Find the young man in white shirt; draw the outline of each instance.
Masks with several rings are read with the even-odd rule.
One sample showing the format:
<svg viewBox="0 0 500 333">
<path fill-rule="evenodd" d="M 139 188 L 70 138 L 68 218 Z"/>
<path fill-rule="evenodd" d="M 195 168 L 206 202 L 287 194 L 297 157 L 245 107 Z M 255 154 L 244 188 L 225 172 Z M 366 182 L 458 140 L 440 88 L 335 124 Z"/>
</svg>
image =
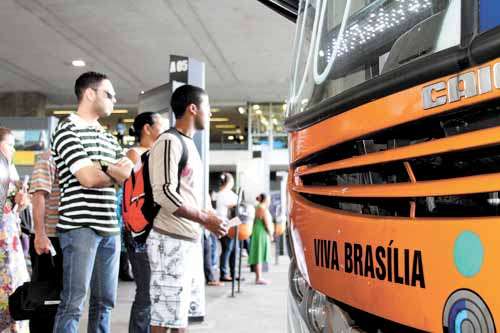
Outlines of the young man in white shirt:
<svg viewBox="0 0 500 333">
<path fill-rule="evenodd" d="M 151 298 L 151 333 L 165 333 L 169 328 L 173 332 L 185 332 L 188 325 L 188 316 L 204 316 L 205 306 L 203 263 L 201 240 L 203 226 L 220 237 L 227 233 L 226 223 L 214 213 L 204 211 L 202 177 L 202 162 L 193 140 L 195 130 L 202 130 L 209 124 L 210 108 L 208 96 L 203 89 L 189 85 L 179 87 L 172 95 L 171 105 L 176 118 L 176 133 L 166 132 L 159 137 L 150 152 L 149 171 L 154 200 L 161 207 L 154 221 L 152 230 L 147 241 L 148 254 L 151 270 L 150 294 Z M 179 164 L 185 148 L 188 157 L 184 168 L 179 171 Z"/>
</svg>

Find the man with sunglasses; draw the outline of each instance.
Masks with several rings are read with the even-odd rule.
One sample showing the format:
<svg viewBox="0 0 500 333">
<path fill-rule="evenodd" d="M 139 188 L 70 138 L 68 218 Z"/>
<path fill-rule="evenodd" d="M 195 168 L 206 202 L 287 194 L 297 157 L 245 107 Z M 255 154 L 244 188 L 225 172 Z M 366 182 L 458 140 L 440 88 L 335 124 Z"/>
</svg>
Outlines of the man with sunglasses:
<svg viewBox="0 0 500 333">
<path fill-rule="evenodd" d="M 52 139 L 52 154 L 58 170 L 61 192 L 57 229 L 63 256 L 63 288 L 54 326 L 54 333 L 77 333 L 86 293 L 90 290 L 88 332 L 110 332 L 110 313 L 115 304 L 117 287 L 120 245 L 120 230 L 115 212 L 116 201 L 115 184 L 121 184 L 129 176 L 133 166 L 131 161 L 126 158 L 116 139 L 99 124 L 99 119 L 110 115 L 116 102 L 115 92 L 110 80 L 102 73 L 88 72 L 81 75 L 75 82 L 75 93 L 78 99 L 78 111 L 59 123 Z"/>
</svg>

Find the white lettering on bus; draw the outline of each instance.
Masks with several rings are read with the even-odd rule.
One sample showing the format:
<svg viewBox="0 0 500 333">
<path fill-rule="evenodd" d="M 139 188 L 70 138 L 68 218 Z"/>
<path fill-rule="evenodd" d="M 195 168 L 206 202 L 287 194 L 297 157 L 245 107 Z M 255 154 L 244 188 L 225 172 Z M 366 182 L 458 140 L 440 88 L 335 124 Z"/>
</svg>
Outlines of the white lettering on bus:
<svg viewBox="0 0 500 333">
<path fill-rule="evenodd" d="M 477 71 L 475 70 L 453 76 L 446 81 L 442 81 L 423 87 L 422 94 L 423 109 L 427 110 L 433 108 L 465 99 L 491 92 L 494 81 L 495 89 L 500 89 L 500 63 L 493 64 L 493 82 L 492 82 L 491 71 L 492 66 L 481 67 Z"/>
</svg>

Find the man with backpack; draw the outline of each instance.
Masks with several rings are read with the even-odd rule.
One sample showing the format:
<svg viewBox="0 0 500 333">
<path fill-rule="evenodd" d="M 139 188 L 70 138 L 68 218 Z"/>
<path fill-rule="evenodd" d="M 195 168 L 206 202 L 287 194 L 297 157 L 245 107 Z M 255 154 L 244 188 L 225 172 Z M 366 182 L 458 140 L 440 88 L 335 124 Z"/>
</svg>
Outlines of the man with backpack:
<svg viewBox="0 0 500 333">
<path fill-rule="evenodd" d="M 151 312 L 151 333 L 162 333 L 169 329 L 173 332 L 184 332 L 188 325 L 188 316 L 204 316 L 205 305 L 203 263 L 201 243 L 202 226 L 219 236 L 227 234 L 227 224 L 213 213 L 203 210 L 203 170 L 200 156 L 192 139 L 196 130 L 203 130 L 209 123 L 210 107 L 207 93 L 201 88 L 189 85 L 185 85 L 178 88 L 172 95 L 171 106 L 176 118 L 176 128 L 161 135 L 150 151 L 148 169 L 154 201 L 160 207 L 147 240 L 147 247 L 151 271 L 150 293 L 152 305 Z"/>
</svg>

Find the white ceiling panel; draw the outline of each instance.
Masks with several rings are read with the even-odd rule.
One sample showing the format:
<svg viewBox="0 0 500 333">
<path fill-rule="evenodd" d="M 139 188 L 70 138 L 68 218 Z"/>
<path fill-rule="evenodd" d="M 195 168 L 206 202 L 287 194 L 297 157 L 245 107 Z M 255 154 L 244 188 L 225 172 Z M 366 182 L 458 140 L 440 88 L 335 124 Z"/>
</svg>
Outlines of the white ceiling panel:
<svg viewBox="0 0 500 333">
<path fill-rule="evenodd" d="M 72 89 L 75 78 L 85 70 L 97 70 L 107 73 L 113 81 L 122 104 L 136 104 L 139 91 L 150 89 L 168 81 L 168 62 L 170 54 L 186 55 L 206 62 L 207 86 L 213 101 L 280 100 L 286 97 L 294 24 L 279 16 L 255 0 L 153 0 L 147 1 L 119 0 L 0 0 L 0 91 L 26 90 L 39 91 L 47 95 L 51 104 L 70 104 L 75 102 Z M 83 69 L 71 67 L 70 62 L 74 59 L 83 59 L 88 65 Z"/>
</svg>

